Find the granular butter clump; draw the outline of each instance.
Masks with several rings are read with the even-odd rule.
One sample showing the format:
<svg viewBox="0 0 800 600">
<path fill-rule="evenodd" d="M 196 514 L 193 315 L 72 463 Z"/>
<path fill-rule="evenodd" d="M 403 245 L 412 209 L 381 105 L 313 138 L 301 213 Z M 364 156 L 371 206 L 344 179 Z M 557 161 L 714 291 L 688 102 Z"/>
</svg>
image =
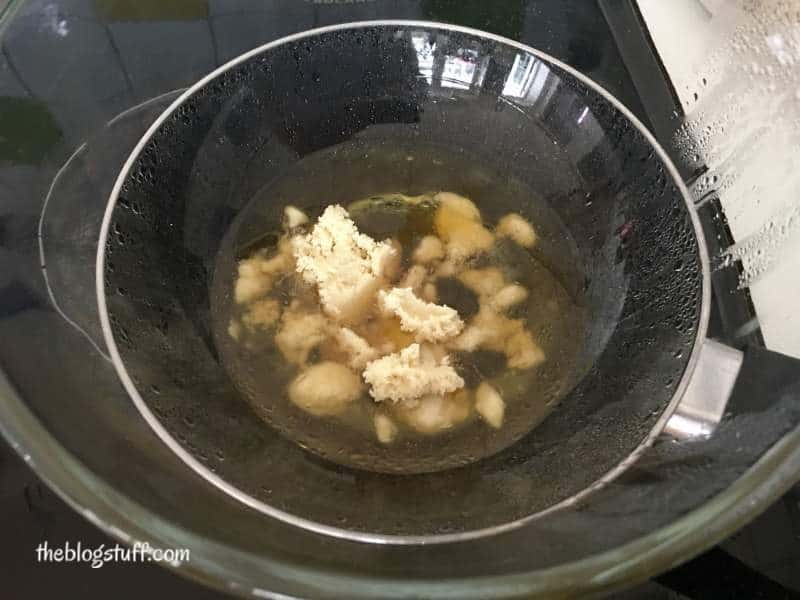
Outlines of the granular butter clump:
<svg viewBox="0 0 800 600">
<path fill-rule="evenodd" d="M 399 258 L 397 250 L 388 242 L 377 242 L 367 235 L 360 233 L 345 209 L 338 205 L 328 206 L 309 234 L 296 236 L 291 240 L 297 270 L 307 282 L 317 285 L 323 310 L 331 317 L 339 321 L 352 321 L 359 318 L 384 282 L 384 276 L 393 270 Z"/>
<path fill-rule="evenodd" d="M 448 356 L 438 360 L 433 356 L 422 353 L 420 344 L 412 344 L 398 353 L 391 354 L 368 363 L 363 373 L 363 378 L 370 387 L 370 393 L 376 401 L 390 400 L 395 402 L 414 401 L 426 396 L 438 396 L 453 392 L 464 387 L 465 382 L 450 364 Z"/>
<path fill-rule="evenodd" d="M 414 333 L 417 339 L 434 342 L 448 339 L 458 335 L 462 331 L 464 324 L 457 311 L 445 305 L 439 305 L 425 301 L 417 297 L 410 288 L 395 288 L 388 292 L 381 290 L 378 297 L 381 308 L 385 311 L 393 314 L 400 318 L 402 331 Z"/>
</svg>

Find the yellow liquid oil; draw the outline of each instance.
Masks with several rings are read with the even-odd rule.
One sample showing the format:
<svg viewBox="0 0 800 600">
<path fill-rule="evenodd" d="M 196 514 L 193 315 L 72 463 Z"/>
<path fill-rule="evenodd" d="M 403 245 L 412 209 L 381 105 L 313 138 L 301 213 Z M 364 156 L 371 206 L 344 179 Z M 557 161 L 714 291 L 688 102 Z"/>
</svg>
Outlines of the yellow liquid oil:
<svg viewBox="0 0 800 600">
<path fill-rule="evenodd" d="M 460 155 L 450 155 L 435 146 L 364 150 L 361 144 L 355 151 L 338 149 L 315 154 L 259 192 L 237 218 L 226 237 L 216 265 L 212 297 L 215 337 L 221 360 L 235 385 L 264 423 L 318 456 L 345 466 L 395 474 L 431 472 L 467 464 L 503 450 L 526 435 L 535 435 L 535 429 L 578 380 L 578 360 L 587 326 L 582 294 L 582 277 L 575 245 L 551 208 L 524 185 L 499 176 Z M 396 239 L 403 245 L 402 272 L 412 267 L 412 251 L 424 236 L 435 234 L 435 192 L 452 191 L 470 197 L 481 211 L 485 227 L 492 231 L 500 217 L 513 211 L 533 224 L 539 238 L 534 248 L 525 248 L 505 237 L 459 266 L 459 270 L 499 269 L 508 282 L 520 284 L 529 292 L 526 299 L 506 313 L 509 318 L 520 319 L 544 352 L 545 362 L 530 369 L 513 369 L 501 351 L 450 352 L 452 363 L 470 391 L 486 381 L 499 392 L 505 403 L 505 417 L 499 430 L 488 426 L 474 410 L 458 425 L 436 435 L 424 434 L 394 418 L 399 433 L 389 445 L 376 439 L 374 414 L 387 410 L 371 398 L 367 390 L 341 414 L 324 418 L 306 413 L 289 401 L 287 387 L 301 369 L 286 361 L 274 342 L 275 330 L 241 328 L 235 340 L 229 333 L 230 322 L 240 322 L 246 308 L 232 301 L 237 261 L 261 251 L 266 257 L 275 253 L 282 234 L 282 210 L 291 203 L 310 216 L 309 228 L 327 206 L 336 203 L 345 207 L 361 232 L 377 240 Z M 457 275 L 436 277 L 432 266 L 430 279 L 436 287 L 437 303 L 453 307 L 468 325 L 479 309 L 479 296 L 460 281 Z M 291 272 L 278 279 L 268 294 L 285 309 L 291 306 L 319 307 L 316 291 Z M 414 339 L 398 327 L 370 327 L 369 318 L 361 330 L 372 344 L 379 345 L 383 338 L 404 346 Z M 324 343 L 311 352 L 308 363 L 337 359 L 336 349 Z M 469 172 L 468 185 L 449 174 Z M 390 175 L 374 175 L 383 166 Z"/>
</svg>

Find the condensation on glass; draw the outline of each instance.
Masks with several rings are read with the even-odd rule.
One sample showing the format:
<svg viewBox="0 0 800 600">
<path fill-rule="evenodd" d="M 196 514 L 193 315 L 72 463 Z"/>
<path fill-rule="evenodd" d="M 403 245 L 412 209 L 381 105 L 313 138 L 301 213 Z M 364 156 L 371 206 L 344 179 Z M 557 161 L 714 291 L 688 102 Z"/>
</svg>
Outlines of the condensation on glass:
<svg viewBox="0 0 800 600">
<path fill-rule="evenodd" d="M 719 197 L 735 244 L 714 259 L 718 267 L 741 264 L 740 286 L 749 290 L 765 342 L 770 349 L 800 357 L 800 319 L 796 315 L 796 299 L 800 293 L 800 161 L 797 150 L 800 145 L 800 14 L 795 1 L 769 0 L 759 2 L 708 0 L 676 0 L 667 4 L 656 0 L 640 0 L 640 7 L 686 114 L 686 122 L 676 133 L 675 143 L 687 164 L 708 167 L 692 186 L 697 202 L 701 204 L 713 197 Z M 673 35 L 677 26 L 688 28 L 687 35 Z"/>
</svg>

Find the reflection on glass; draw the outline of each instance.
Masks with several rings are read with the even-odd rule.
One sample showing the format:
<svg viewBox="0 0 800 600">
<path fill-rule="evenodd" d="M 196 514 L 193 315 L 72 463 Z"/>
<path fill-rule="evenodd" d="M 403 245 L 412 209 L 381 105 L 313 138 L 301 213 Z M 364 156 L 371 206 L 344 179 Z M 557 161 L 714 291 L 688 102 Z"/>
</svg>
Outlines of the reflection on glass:
<svg viewBox="0 0 800 600">
<path fill-rule="evenodd" d="M 474 88 L 478 88 L 482 87 L 491 59 L 488 54 L 479 58 L 477 64 L 475 75 L 472 84 Z"/>
<path fill-rule="evenodd" d="M 478 64 L 479 54 L 477 50 L 469 49 L 460 49 L 453 55 L 449 55 L 445 57 L 444 67 L 441 84 L 444 87 L 460 89 L 469 89 L 475 76 L 476 70 Z"/>
<path fill-rule="evenodd" d="M 521 99 L 525 99 L 526 103 L 533 104 L 543 92 L 549 71 L 543 62 L 537 59 L 531 54 L 521 53 L 516 56 L 511 70 L 503 88 L 503 96 Z"/>
<path fill-rule="evenodd" d="M 420 74 L 427 80 L 428 84 L 432 83 L 433 68 L 434 62 L 434 55 L 436 48 L 436 43 L 430 40 L 428 34 L 419 32 L 411 34 L 412 43 L 417 55 L 418 61 L 418 69 Z"/>
</svg>

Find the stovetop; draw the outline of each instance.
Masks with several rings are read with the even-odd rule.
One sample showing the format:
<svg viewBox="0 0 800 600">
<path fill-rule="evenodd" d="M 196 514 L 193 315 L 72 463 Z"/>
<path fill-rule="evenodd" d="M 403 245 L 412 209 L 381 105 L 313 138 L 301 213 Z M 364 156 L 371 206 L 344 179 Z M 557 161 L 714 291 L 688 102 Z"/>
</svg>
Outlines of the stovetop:
<svg viewBox="0 0 800 600">
<path fill-rule="evenodd" d="M 682 115 L 632 0 L 505 0 L 491 3 L 483 0 L 249 0 L 245 1 L 199 0 L 184 2 L 186 15 L 166 15 L 174 3 L 138 2 L 135 15 L 121 2 L 79 0 L 51 4 L 39 2 L 44 10 L 51 5 L 56 28 L 74 18 L 103 21 L 113 49 L 119 56 L 127 85 L 146 95 L 160 94 L 177 62 L 153 60 L 144 49 L 153 44 L 147 28 L 130 27 L 130 20 L 140 23 L 152 12 L 153 20 L 166 20 L 185 43 L 185 51 L 197 57 L 193 79 L 246 50 L 292 32 L 338 22 L 395 18 L 434 20 L 475 27 L 522 41 L 568 63 L 595 79 L 630 108 L 665 144 Z M 54 546 L 69 542 L 93 547 L 115 543 L 73 511 L 38 479 L 4 442 L 0 445 L 0 558 L 3 589 L 11 591 L 11 597 L 42 598 L 64 593 L 85 598 L 136 598 L 155 591 L 161 596 L 198 599 L 223 597 L 157 566 L 141 564 L 110 563 L 97 570 L 85 564 L 37 564 L 34 549 L 44 539 Z M 800 567 L 800 488 L 795 488 L 761 517 L 715 549 L 651 583 L 613 597 L 625 599 L 730 598 L 800 598 Z M 725 302 L 717 302 L 711 332 L 722 340 L 751 317 L 747 294 L 725 294 Z M 23 59 L 3 43 L 1 62 L 16 67 L 0 71 L 0 85 L 25 84 L 9 80 L 24 77 L 17 71 Z M 687 182 L 703 174 L 701 168 L 678 164 Z M 757 331 L 739 343 L 759 343 Z M 709 202 L 706 211 L 714 211 L 715 203 Z M 706 222 L 713 222 L 713 214 L 706 214 Z"/>
</svg>

